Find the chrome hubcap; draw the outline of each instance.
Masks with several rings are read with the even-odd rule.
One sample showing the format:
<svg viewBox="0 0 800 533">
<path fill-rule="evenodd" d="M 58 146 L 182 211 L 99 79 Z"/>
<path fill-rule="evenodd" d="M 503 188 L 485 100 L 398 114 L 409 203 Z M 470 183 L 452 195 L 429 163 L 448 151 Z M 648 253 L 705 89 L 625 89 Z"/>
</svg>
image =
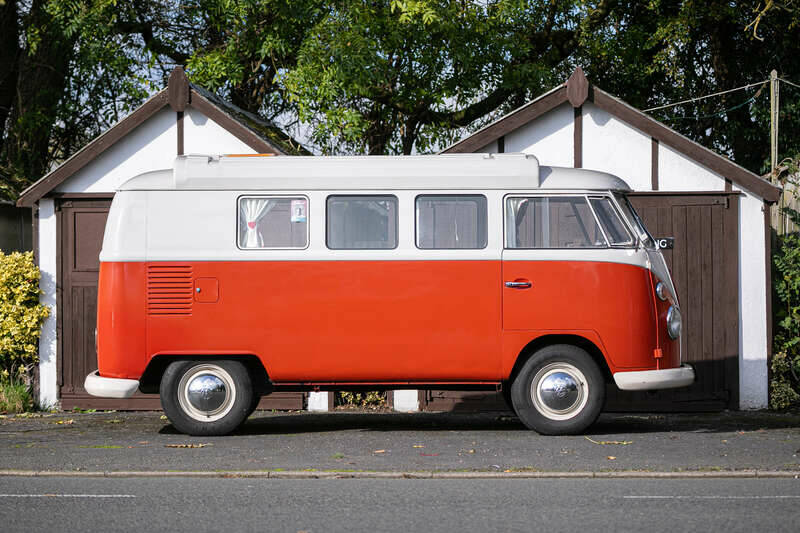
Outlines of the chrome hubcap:
<svg viewBox="0 0 800 533">
<path fill-rule="evenodd" d="M 181 407 L 187 415 L 196 420 L 204 422 L 212 422 L 225 416 L 232 409 L 236 396 L 236 391 L 232 378 L 228 372 L 219 366 L 210 364 L 202 364 L 193 367 L 181 378 L 178 389 L 178 398 Z"/>
<path fill-rule="evenodd" d="M 588 402 L 588 385 L 585 376 L 578 368 L 571 364 L 562 362 L 548 364 L 537 372 L 531 384 L 531 399 L 536 409 L 547 418 L 554 420 L 566 420 L 578 415 Z"/>
</svg>

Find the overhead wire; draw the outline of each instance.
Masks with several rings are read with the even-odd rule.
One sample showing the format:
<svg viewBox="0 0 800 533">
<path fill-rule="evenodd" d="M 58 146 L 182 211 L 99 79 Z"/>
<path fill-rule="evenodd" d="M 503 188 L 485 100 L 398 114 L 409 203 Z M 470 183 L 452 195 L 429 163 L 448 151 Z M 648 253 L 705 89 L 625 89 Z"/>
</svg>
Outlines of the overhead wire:
<svg viewBox="0 0 800 533">
<path fill-rule="evenodd" d="M 739 87 L 711 94 L 693 98 L 673 103 L 642 110 L 645 112 L 655 111 L 693 102 L 726 94 L 764 84 L 769 82 L 769 79 Z"/>
</svg>

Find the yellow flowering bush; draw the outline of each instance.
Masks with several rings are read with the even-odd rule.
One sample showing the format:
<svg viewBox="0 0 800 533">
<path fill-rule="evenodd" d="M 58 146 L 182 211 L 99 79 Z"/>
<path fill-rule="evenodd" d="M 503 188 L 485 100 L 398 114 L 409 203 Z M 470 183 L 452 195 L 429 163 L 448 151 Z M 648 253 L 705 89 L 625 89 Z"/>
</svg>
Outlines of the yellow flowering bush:
<svg viewBox="0 0 800 533">
<path fill-rule="evenodd" d="M 5 254 L 0 250 L 0 379 L 7 379 L 26 372 L 31 366 L 38 362 L 38 341 L 43 321 L 49 314 L 49 309 L 39 303 L 40 290 L 39 286 L 40 272 L 33 259 L 32 252 Z"/>
</svg>

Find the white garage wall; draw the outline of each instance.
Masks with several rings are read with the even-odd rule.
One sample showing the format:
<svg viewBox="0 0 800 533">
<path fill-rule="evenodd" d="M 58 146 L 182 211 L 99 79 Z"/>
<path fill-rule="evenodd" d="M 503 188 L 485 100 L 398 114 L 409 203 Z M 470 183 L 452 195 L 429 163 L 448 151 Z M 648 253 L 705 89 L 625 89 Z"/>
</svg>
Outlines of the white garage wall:
<svg viewBox="0 0 800 533">
<path fill-rule="evenodd" d="M 44 198 L 39 201 L 38 252 L 38 261 L 41 274 L 40 288 L 43 292 L 39 301 L 50 309 L 50 315 L 45 319 L 39 341 L 39 404 L 43 409 L 55 406 L 58 400 L 57 369 L 57 305 L 56 297 L 57 261 L 57 231 L 56 226 L 55 203 L 53 199 Z"/>
<path fill-rule="evenodd" d="M 725 187 L 725 181 L 723 177 L 701 165 L 687 158 L 670 147 L 660 144 L 659 146 L 658 159 L 659 189 L 666 191 L 723 191 Z"/>
<path fill-rule="evenodd" d="M 574 110 L 569 104 L 563 104 L 535 120 L 513 131 L 505 136 L 505 152 L 521 152 L 535 155 L 539 161 L 540 165 L 572 167 L 574 162 L 573 136 L 574 128 Z"/>
<path fill-rule="evenodd" d="M 590 102 L 583 104 L 583 137 L 582 158 L 583 168 L 608 172 L 625 180 L 635 191 L 651 191 L 651 146 L 652 142 L 649 136 L 619 120 Z"/>
<path fill-rule="evenodd" d="M 739 363 L 740 409 L 753 409 L 766 408 L 768 401 L 768 391 L 766 310 L 766 276 L 764 210 L 763 200 L 746 191 L 740 196 L 739 243 L 739 255 L 740 263 L 739 282 L 740 286 L 739 311 L 740 328 L 739 333 Z"/>
</svg>

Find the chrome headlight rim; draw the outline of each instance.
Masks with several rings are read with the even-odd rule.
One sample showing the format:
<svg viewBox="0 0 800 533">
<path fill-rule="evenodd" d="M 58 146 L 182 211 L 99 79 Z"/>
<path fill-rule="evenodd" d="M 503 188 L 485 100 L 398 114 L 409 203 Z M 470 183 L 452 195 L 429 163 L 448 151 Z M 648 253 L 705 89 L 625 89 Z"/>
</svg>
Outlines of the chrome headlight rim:
<svg viewBox="0 0 800 533">
<path fill-rule="evenodd" d="M 666 322 L 667 324 L 667 332 L 670 338 L 674 340 L 680 337 L 682 326 L 682 319 L 679 308 L 675 306 L 670 306 L 667 312 Z"/>
<path fill-rule="evenodd" d="M 660 300 L 665 301 L 668 299 L 666 286 L 663 282 L 659 281 L 656 285 L 655 290 L 657 296 Z"/>
</svg>

